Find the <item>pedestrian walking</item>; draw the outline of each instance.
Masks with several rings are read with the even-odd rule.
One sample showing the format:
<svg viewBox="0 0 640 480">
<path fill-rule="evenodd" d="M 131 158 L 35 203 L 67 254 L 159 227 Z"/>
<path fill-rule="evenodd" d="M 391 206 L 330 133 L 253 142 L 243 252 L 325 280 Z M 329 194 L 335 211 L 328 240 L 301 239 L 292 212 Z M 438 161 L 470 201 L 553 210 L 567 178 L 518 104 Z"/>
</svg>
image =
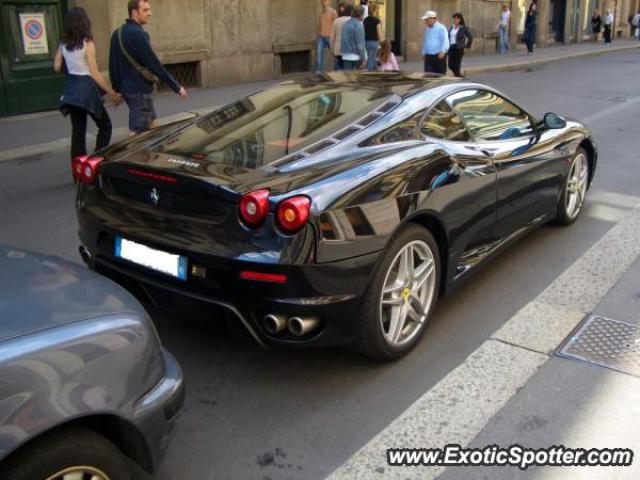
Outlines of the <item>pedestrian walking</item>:
<svg viewBox="0 0 640 480">
<path fill-rule="evenodd" d="M 370 6 L 369 5 L 369 0 L 360 0 L 360 7 L 361 5 L 364 9 L 363 14 L 363 20 L 367 18 L 369 15 L 370 14 L 369 11 Z"/>
<path fill-rule="evenodd" d="M 602 30 L 602 19 L 598 11 L 599 10 L 594 10 L 591 20 L 593 39 L 594 43 L 599 41 L 599 36 Z"/>
<path fill-rule="evenodd" d="M 498 29 L 499 45 L 499 53 L 504 54 L 510 50 L 509 33 L 509 26 L 511 13 L 508 5 L 504 4 L 502 7 Z"/>
<path fill-rule="evenodd" d="M 67 80 L 60 104 L 60 109 L 63 115 L 70 117 L 72 130 L 71 139 L 71 160 L 87 154 L 86 139 L 87 117 L 90 116 L 98 128 L 95 147 L 96 152 L 110 144 L 112 132 L 112 124 L 108 113 L 103 104 L 102 97 L 103 92 L 107 94 L 115 104 L 121 103 L 122 98 L 101 75 L 97 67 L 96 50 L 91 30 L 91 22 L 84 9 L 76 7 L 69 10 L 64 19 L 64 30 L 59 47 L 54 58 L 54 68 L 56 72 L 61 73 L 66 65 Z"/>
<path fill-rule="evenodd" d="M 425 21 L 426 27 L 424 33 L 422 52 L 424 59 L 424 71 L 446 75 L 447 69 L 446 56 L 449 49 L 449 35 L 444 25 L 437 21 L 437 12 L 429 10 L 421 17 Z"/>
<path fill-rule="evenodd" d="M 325 49 L 331 50 L 330 38 L 333 31 L 333 27 L 334 23 L 337 18 L 337 13 L 329 4 L 331 0 L 320 0 L 322 10 L 319 15 L 318 20 L 318 32 L 316 40 L 317 53 L 316 72 L 322 72 L 324 69 L 324 59 Z"/>
<path fill-rule="evenodd" d="M 347 21 L 350 20 L 353 9 L 353 5 L 344 3 L 339 10 L 340 15 L 334 22 L 330 39 L 331 50 L 334 56 L 334 70 L 342 70 L 343 66 L 341 50 L 340 50 L 342 34 L 342 28 Z"/>
<path fill-rule="evenodd" d="M 114 31 L 111 37 L 109 64 L 110 79 L 115 89 L 121 93 L 129 109 L 129 125 L 130 135 L 140 133 L 155 127 L 157 117 L 153 102 L 153 96 L 159 81 L 164 83 L 183 99 L 187 97 L 187 92 L 164 67 L 152 49 L 149 34 L 141 28 L 150 21 L 151 13 L 151 8 L 148 0 L 129 0 L 128 5 L 129 17 L 124 24 Z"/>
<path fill-rule="evenodd" d="M 529 6 L 525 21 L 524 41 L 527 47 L 528 53 L 530 55 L 533 53 L 536 34 L 537 22 L 537 4 L 532 2 Z"/>
<path fill-rule="evenodd" d="M 640 7 L 638 11 L 635 15 L 634 15 L 632 20 L 632 24 L 634 28 L 635 29 L 634 34 L 636 38 L 640 39 Z"/>
<path fill-rule="evenodd" d="M 612 39 L 612 30 L 614 18 L 610 10 L 606 10 L 604 21 L 604 42 L 607 44 L 611 43 Z"/>
<path fill-rule="evenodd" d="M 450 46 L 448 52 L 448 57 L 449 67 L 456 77 L 463 77 L 461 69 L 464 52 L 465 48 L 471 48 L 473 40 L 473 37 L 470 31 L 467 27 L 462 13 L 453 13 L 452 20 L 452 25 L 449 30 L 449 40 Z"/>
<path fill-rule="evenodd" d="M 351 19 L 345 23 L 342 29 L 341 45 L 340 49 L 342 56 L 344 70 L 353 70 L 364 67 L 366 59 L 365 34 L 363 24 L 364 7 L 360 6 L 354 6 Z"/>
<path fill-rule="evenodd" d="M 388 39 L 384 39 L 381 43 L 378 59 L 380 66 L 380 71 L 400 71 L 395 55 L 391 49 L 391 44 Z"/>
<path fill-rule="evenodd" d="M 376 66 L 379 46 L 384 38 L 383 36 L 381 20 L 378 16 L 379 7 L 376 3 L 369 6 L 369 15 L 363 20 L 363 24 L 365 32 L 365 45 L 367 53 L 367 71 L 376 71 Z"/>
</svg>

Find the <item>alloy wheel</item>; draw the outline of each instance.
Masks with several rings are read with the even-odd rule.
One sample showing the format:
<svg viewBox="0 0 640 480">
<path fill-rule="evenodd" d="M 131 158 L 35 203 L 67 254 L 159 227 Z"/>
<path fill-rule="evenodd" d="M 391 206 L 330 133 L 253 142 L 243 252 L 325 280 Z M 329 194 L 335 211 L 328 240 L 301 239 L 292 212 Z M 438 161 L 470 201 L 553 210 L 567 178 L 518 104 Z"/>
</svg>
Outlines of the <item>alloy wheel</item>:
<svg viewBox="0 0 640 480">
<path fill-rule="evenodd" d="M 586 194 L 588 181 L 588 162 L 586 156 L 582 153 L 578 153 L 574 159 L 566 186 L 565 203 L 566 214 L 570 219 L 574 219 L 580 212 L 582 208 Z"/>
<path fill-rule="evenodd" d="M 391 263 L 386 275 L 380 300 L 380 312 L 379 316 L 384 337 L 388 344 L 394 347 L 400 347 L 410 342 L 420 331 L 426 319 L 435 295 L 436 285 L 436 264 L 433 253 L 428 244 L 421 240 L 415 240 L 405 245 L 397 254 Z"/>
<path fill-rule="evenodd" d="M 75 466 L 73 467 L 67 468 L 49 477 L 47 480 L 111 480 L 110 477 L 101 471 L 95 468 L 86 466 Z"/>
</svg>

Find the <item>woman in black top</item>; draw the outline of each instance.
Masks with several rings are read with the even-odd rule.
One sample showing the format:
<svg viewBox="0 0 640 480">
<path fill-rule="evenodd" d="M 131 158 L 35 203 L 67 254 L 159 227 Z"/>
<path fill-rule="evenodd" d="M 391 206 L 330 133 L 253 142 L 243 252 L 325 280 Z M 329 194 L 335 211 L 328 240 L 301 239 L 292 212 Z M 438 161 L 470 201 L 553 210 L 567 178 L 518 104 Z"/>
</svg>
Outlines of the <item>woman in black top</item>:
<svg viewBox="0 0 640 480">
<path fill-rule="evenodd" d="M 383 38 L 381 22 L 380 18 L 377 16 L 379 8 L 377 4 L 371 4 L 369 7 L 369 15 L 364 19 L 363 24 L 365 32 L 365 45 L 367 53 L 367 67 L 368 71 L 375 71 L 376 69 L 377 55 L 380 42 L 385 38 Z"/>
<path fill-rule="evenodd" d="M 471 33 L 466 26 L 463 15 L 460 13 L 454 13 L 452 17 L 453 23 L 449 30 L 449 35 L 450 47 L 448 53 L 448 57 L 449 67 L 453 72 L 456 77 L 462 77 L 461 69 L 462 59 L 464 53 L 464 49 L 472 47 L 473 38 Z"/>
<path fill-rule="evenodd" d="M 537 8 L 536 3 L 531 3 L 529 7 L 525 21 L 524 41 L 525 41 L 528 50 L 528 54 L 532 54 L 534 50 L 534 45 L 536 33 L 537 19 Z"/>
<path fill-rule="evenodd" d="M 594 10 L 594 12 L 591 20 L 593 36 L 593 40 L 594 42 L 598 42 L 602 26 L 602 19 L 597 10 Z"/>
</svg>

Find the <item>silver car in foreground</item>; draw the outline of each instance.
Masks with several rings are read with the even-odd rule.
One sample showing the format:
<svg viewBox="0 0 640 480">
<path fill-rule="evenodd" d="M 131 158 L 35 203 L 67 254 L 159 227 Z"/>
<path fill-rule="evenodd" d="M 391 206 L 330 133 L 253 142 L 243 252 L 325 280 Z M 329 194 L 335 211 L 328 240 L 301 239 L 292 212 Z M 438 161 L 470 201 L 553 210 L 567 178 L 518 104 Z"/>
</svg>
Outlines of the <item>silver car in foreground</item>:
<svg viewBox="0 0 640 480">
<path fill-rule="evenodd" d="M 173 433 L 176 420 L 184 402 L 184 389 L 181 369 L 173 357 L 162 348 L 157 334 L 145 311 L 131 295 L 117 285 L 82 267 L 58 259 L 0 246 L 0 480 L 126 480 L 142 478 L 153 471 L 162 459 Z"/>
</svg>

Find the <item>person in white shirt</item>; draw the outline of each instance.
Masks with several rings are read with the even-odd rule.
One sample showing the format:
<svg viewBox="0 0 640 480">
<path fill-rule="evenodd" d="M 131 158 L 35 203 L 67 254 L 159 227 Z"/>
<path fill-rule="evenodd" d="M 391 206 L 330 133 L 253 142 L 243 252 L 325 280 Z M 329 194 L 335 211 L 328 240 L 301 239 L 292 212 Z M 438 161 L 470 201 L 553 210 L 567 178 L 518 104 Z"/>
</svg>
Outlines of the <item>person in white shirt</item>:
<svg viewBox="0 0 640 480">
<path fill-rule="evenodd" d="M 640 8 L 637 13 L 633 16 L 632 23 L 633 27 L 635 27 L 635 31 L 634 33 L 635 37 L 640 39 Z"/>
<path fill-rule="evenodd" d="M 361 5 L 364 9 L 363 20 L 367 18 L 369 15 L 369 9 L 368 0 L 361 0 L 360 3 L 360 7 Z"/>
<path fill-rule="evenodd" d="M 508 5 L 502 5 L 502 11 L 500 16 L 500 20 L 498 28 L 499 42 L 499 53 L 503 54 L 510 50 L 509 33 L 509 25 L 511 13 Z"/>
<path fill-rule="evenodd" d="M 340 16 L 335 20 L 330 38 L 330 42 L 331 50 L 334 56 L 334 70 L 343 70 L 343 65 L 342 54 L 340 49 L 342 34 L 342 28 L 346 22 L 350 20 L 353 9 L 352 4 L 344 4 L 342 9 L 339 12 Z"/>
<path fill-rule="evenodd" d="M 610 10 L 606 10 L 604 21 L 604 39 L 605 43 L 611 43 L 611 39 L 612 30 L 614 19 L 613 15 Z"/>
</svg>

